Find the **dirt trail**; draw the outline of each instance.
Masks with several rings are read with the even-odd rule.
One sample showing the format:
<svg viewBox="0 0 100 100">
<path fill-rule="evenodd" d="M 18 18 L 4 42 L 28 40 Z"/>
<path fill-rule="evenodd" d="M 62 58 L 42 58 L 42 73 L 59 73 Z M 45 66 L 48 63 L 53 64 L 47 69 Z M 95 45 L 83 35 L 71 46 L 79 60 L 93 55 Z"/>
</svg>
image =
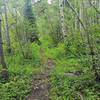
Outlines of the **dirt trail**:
<svg viewBox="0 0 100 100">
<path fill-rule="evenodd" d="M 49 78 L 50 80 L 50 75 L 55 65 L 53 60 L 52 59 L 48 59 L 47 62 L 47 66 L 46 66 L 44 71 L 39 74 L 34 76 L 32 85 L 33 87 L 32 86 L 32 91 L 30 95 L 28 96 L 26 100 L 50 100 L 49 96 L 50 94 L 49 95 L 50 86 L 50 82 Z"/>
</svg>

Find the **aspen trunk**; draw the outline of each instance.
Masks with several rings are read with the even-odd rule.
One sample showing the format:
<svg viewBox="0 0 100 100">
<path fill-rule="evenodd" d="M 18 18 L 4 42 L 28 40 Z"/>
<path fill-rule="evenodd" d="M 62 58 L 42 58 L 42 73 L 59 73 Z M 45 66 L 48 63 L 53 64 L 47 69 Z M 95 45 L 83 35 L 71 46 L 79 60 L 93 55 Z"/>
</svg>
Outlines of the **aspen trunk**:
<svg viewBox="0 0 100 100">
<path fill-rule="evenodd" d="M 60 15 L 61 27 L 63 35 L 63 39 L 66 35 L 66 32 L 64 20 L 64 0 L 59 0 L 59 9 Z"/>
</svg>

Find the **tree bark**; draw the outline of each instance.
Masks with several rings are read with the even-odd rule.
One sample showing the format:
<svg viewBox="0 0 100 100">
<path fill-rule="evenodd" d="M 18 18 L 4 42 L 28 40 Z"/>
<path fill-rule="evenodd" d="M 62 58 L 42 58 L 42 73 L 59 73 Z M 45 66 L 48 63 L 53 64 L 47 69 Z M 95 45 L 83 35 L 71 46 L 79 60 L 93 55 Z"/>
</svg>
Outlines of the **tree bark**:
<svg viewBox="0 0 100 100">
<path fill-rule="evenodd" d="M 9 27 L 8 20 L 7 9 L 6 0 L 4 0 L 4 4 L 5 16 L 6 28 L 6 37 L 7 45 L 7 49 L 8 53 L 11 53 L 11 46 L 9 33 Z"/>
<path fill-rule="evenodd" d="M 8 74 L 7 67 L 4 57 L 3 47 L 2 44 L 3 44 L 2 40 L 2 36 L 1 31 L 2 33 L 1 28 L 1 17 L 0 19 L 0 62 L 2 66 L 1 76 L 3 80 L 8 80 Z"/>
<path fill-rule="evenodd" d="M 60 17 L 61 27 L 63 35 L 63 39 L 64 38 L 68 35 L 66 35 L 66 30 L 64 20 L 64 5 L 65 1 L 63 0 L 59 0 L 59 9 Z"/>
</svg>

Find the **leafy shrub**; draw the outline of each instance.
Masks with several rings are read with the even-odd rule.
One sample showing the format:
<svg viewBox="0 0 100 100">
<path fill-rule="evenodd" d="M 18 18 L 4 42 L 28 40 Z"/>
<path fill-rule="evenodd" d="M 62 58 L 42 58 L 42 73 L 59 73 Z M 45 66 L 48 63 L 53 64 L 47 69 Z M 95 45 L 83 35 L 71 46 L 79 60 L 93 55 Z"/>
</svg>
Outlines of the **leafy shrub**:
<svg viewBox="0 0 100 100">
<path fill-rule="evenodd" d="M 81 100 L 82 97 L 85 100 L 97 100 L 95 99 L 100 98 L 99 91 L 98 93 L 99 89 L 98 91 L 96 90 L 100 88 L 97 86 L 97 89 L 96 86 L 97 83 L 94 82 L 94 78 L 92 74 L 90 73 L 88 73 L 88 74 L 77 77 L 65 76 L 63 75 L 65 74 L 60 74 L 54 73 L 52 76 L 51 81 L 52 79 L 52 87 L 51 91 L 52 97 L 51 96 L 52 100 Z M 99 85 L 100 85 L 99 83 L 98 85 Z"/>
<path fill-rule="evenodd" d="M 8 82 L 10 83 L 6 83 L 4 84 L 0 83 L 0 100 L 23 100 L 25 97 L 30 91 L 30 79 L 27 78 L 29 77 L 25 77 L 21 79 L 17 78 L 19 79 L 16 78 L 12 81 Z"/>
</svg>

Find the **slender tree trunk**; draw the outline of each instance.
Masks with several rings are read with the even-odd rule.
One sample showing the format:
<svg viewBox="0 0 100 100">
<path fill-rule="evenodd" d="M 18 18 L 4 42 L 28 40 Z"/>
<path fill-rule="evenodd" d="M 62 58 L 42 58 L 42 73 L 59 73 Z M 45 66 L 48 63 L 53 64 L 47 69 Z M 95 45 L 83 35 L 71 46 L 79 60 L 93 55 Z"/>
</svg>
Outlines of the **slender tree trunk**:
<svg viewBox="0 0 100 100">
<path fill-rule="evenodd" d="M 73 29 L 78 30 L 78 24 L 77 26 L 78 22 L 76 15 L 75 18 L 75 28 Z M 76 0 L 75 1 L 75 6 L 77 6 L 77 4 Z"/>
<path fill-rule="evenodd" d="M 96 21 L 98 25 L 99 23 L 99 16 L 100 14 L 98 13 L 96 13 Z M 96 4 L 98 11 L 100 6 L 100 4 L 99 6 L 100 1 L 98 0 L 97 0 L 97 4 Z"/>
<path fill-rule="evenodd" d="M 9 27 L 8 20 L 7 9 L 6 0 L 4 0 L 4 5 L 5 15 L 6 27 L 6 36 L 7 48 L 8 53 L 11 53 L 11 46 L 9 33 Z"/>
<path fill-rule="evenodd" d="M 2 40 L 1 27 L 1 17 L 0 20 L 0 62 L 2 66 L 3 69 L 2 70 L 1 75 L 4 80 L 8 80 L 8 74 L 7 67 L 4 57 L 3 47 L 2 44 L 3 44 Z"/>
<path fill-rule="evenodd" d="M 83 20 L 83 11 L 82 4 L 81 2 L 79 12 L 79 16 L 82 22 Z M 80 25 L 80 31 L 83 29 L 81 23 L 79 23 Z"/>
<path fill-rule="evenodd" d="M 63 39 L 64 38 L 68 35 L 66 35 L 66 30 L 64 20 L 64 6 L 65 0 L 59 0 L 59 9 L 60 15 L 61 27 L 63 35 Z"/>
<path fill-rule="evenodd" d="M 21 43 L 19 38 L 17 25 L 18 24 L 17 11 L 17 7 L 16 9 L 16 16 L 15 20 L 16 24 L 16 36 L 18 40 L 19 45 L 23 56 L 25 59 L 25 53 L 24 55 L 23 47 Z"/>
</svg>

